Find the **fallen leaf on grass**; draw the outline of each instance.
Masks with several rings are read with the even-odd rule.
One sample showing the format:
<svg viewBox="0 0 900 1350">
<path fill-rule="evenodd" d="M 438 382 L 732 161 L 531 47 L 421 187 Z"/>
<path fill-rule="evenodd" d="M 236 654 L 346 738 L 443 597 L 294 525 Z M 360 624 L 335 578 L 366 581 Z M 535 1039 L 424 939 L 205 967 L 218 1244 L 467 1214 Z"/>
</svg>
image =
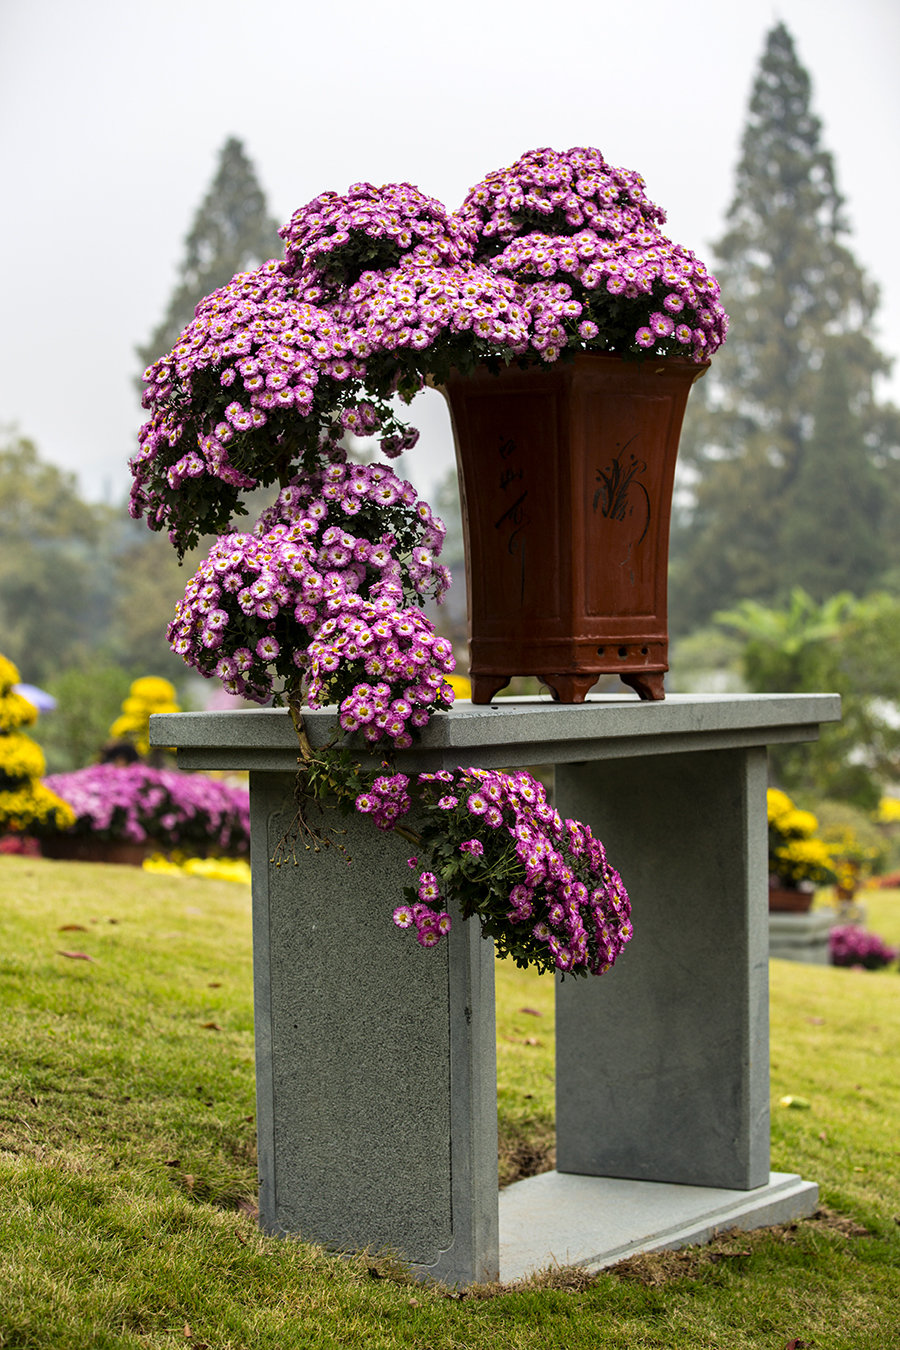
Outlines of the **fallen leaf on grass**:
<svg viewBox="0 0 900 1350">
<path fill-rule="evenodd" d="M 519 1009 L 519 1013 L 537 1016 L 543 1016 L 543 1013 L 537 1009 L 529 1007 L 524 1007 Z"/>
<path fill-rule="evenodd" d="M 218 1032 L 222 1030 L 221 1026 L 217 1023 L 212 1021 L 200 1024 L 202 1029 L 206 1029 Z"/>
<path fill-rule="evenodd" d="M 88 931 L 86 926 L 76 923 L 72 923 L 70 924 L 65 924 L 59 927 L 57 931 L 61 932 L 74 931 Z"/>
<path fill-rule="evenodd" d="M 541 1044 L 540 1040 L 536 1037 L 527 1037 L 524 1041 L 524 1045 L 534 1046 L 538 1046 Z"/>
<path fill-rule="evenodd" d="M 779 1099 L 779 1105 L 786 1108 L 797 1109 L 810 1109 L 811 1105 L 809 1100 L 801 1096 L 787 1095 Z"/>
<path fill-rule="evenodd" d="M 222 987 L 221 982 L 210 982 L 207 987 L 212 988 L 218 988 Z"/>
<path fill-rule="evenodd" d="M 87 954 L 80 952 L 60 950 L 57 954 L 69 959 L 93 962 L 94 958 Z"/>
<path fill-rule="evenodd" d="M 812 1343 L 796 1338 L 795 1338 L 786 1343 L 785 1350 L 808 1350 Z"/>
</svg>

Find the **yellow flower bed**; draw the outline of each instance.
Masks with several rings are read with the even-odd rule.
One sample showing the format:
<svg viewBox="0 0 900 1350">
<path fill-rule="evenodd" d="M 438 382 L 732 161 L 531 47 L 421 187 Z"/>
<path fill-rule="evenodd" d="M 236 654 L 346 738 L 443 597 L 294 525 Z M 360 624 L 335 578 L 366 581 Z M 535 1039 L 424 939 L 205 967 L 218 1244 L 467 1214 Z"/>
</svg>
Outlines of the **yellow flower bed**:
<svg viewBox="0 0 900 1350">
<path fill-rule="evenodd" d="M 881 798 L 875 817 L 878 823 L 885 824 L 897 824 L 900 820 L 900 799 L 888 796 Z"/>
<path fill-rule="evenodd" d="M 251 880 L 251 872 L 249 863 L 243 859 L 186 857 L 176 854 L 170 859 L 161 854 L 155 854 L 143 862 L 143 869 L 149 872 L 164 875 L 181 875 L 228 881 L 249 885 Z"/>
<path fill-rule="evenodd" d="M 40 779 L 46 768 L 45 756 L 39 746 L 17 729 L 31 724 L 37 719 L 38 709 L 29 701 L 13 690 L 13 685 L 19 682 L 19 670 L 12 661 L 0 653 L 0 782 L 5 784 L 0 793 L 0 833 L 23 833 L 39 825 L 65 830 L 74 825 L 75 817 L 69 805 L 41 783 Z"/>
<path fill-rule="evenodd" d="M 834 880 L 834 852 L 818 833 L 819 823 L 817 817 L 811 812 L 797 808 L 791 798 L 780 789 L 769 789 L 767 793 L 767 813 L 769 829 L 769 872 L 780 879 L 781 884 L 791 887 L 807 884 L 823 884 Z"/>
<path fill-rule="evenodd" d="M 793 866 L 831 868 L 832 864 L 831 852 L 823 840 L 818 838 L 798 838 L 789 840 L 774 851 L 774 856 L 780 861 L 789 863 Z"/>
<path fill-rule="evenodd" d="M 160 677 L 146 676 L 136 680 L 131 684 L 129 694 L 123 702 L 121 714 L 110 727 L 109 735 L 114 740 L 126 740 L 132 742 L 140 755 L 145 756 L 150 752 L 149 735 L 149 718 L 152 714 L 173 713 L 180 711 L 174 686 L 167 680 Z"/>
<path fill-rule="evenodd" d="M 0 821 L 5 829 L 19 832 L 27 830 L 37 825 L 52 825 L 61 830 L 69 829 L 75 822 L 75 815 L 67 803 L 40 783 L 28 782 L 8 791 L 0 791 Z"/>
<path fill-rule="evenodd" d="M 32 703 L 19 694 L 8 688 L 4 693 L 0 694 L 0 733 L 8 732 L 20 727 L 32 724 L 37 720 L 38 710 Z"/>
<path fill-rule="evenodd" d="M 45 757 L 40 747 L 27 736 L 17 732 L 0 737 L 0 775 L 4 775 L 8 778 L 39 778 L 44 774 L 46 767 Z"/>
<path fill-rule="evenodd" d="M 20 674 L 18 669 L 12 661 L 0 653 L 0 691 L 4 691 L 20 681 Z"/>
</svg>

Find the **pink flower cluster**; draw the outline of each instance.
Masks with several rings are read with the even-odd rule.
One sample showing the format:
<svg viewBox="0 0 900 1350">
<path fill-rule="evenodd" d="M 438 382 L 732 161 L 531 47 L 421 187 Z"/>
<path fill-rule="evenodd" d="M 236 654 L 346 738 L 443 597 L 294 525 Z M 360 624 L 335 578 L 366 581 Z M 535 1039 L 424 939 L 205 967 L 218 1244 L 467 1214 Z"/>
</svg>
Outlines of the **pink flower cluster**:
<svg viewBox="0 0 900 1350">
<path fill-rule="evenodd" d="M 878 935 L 869 932 L 855 925 L 840 925 L 831 929 L 829 935 L 829 950 L 831 963 L 836 966 L 875 970 L 880 969 L 894 961 L 898 955 L 898 951 L 887 945 Z"/>
<path fill-rule="evenodd" d="M 526 153 L 511 166 L 489 174 L 470 191 L 458 215 L 465 224 L 474 223 L 479 239 L 509 242 L 530 223 L 544 233 L 569 235 L 574 231 L 587 229 L 599 235 L 620 236 L 642 225 L 651 230 L 665 222 L 665 213 L 646 197 L 644 180 L 639 174 L 610 166 L 598 149 L 578 147 L 563 153 L 545 147 Z"/>
<path fill-rule="evenodd" d="M 431 847 L 431 865 L 436 873 L 446 872 L 462 902 L 463 915 L 478 913 L 485 932 L 497 938 L 500 954 L 511 954 L 546 969 L 601 974 L 610 969 L 632 934 L 629 899 L 618 872 L 608 863 L 603 845 L 583 823 L 561 817 L 548 801 L 542 784 L 525 771 L 513 774 L 475 768 L 420 774 L 418 779 L 429 821 L 422 835 Z M 408 906 L 395 913 L 395 923 L 403 926 L 415 900 L 411 896 Z M 418 901 L 439 898 L 417 894 Z"/>
<path fill-rule="evenodd" d="M 442 897 L 437 877 L 432 872 L 424 871 L 419 876 L 417 894 L 418 898 L 411 903 L 404 903 L 396 907 L 393 913 L 394 923 L 401 928 L 415 927 L 419 944 L 424 947 L 434 947 L 441 937 L 447 935 L 451 928 L 451 919 L 448 911 L 433 908 L 434 903 Z"/>
<path fill-rule="evenodd" d="M 207 677 L 218 676 L 228 692 L 262 702 L 272 695 L 277 677 L 288 687 L 298 682 L 307 666 L 307 650 L 315 639 L 317 653 L 324 654 L 331 634 L 339 630 L 346 637 L 332 664 L 320 669 L 309 696 L 317 702 L 341 661 L 356 657 L 346 638 L 347 616 L 362 605 L 362 596 L 376 596 L 380 612 L 369 617 L 381 623 L 405 597 L 434 595 L 440 601 L 450 581 L 448 570 L 437 563 L 445 527 L 411 488 L 384 465 L 362 466 L 336 463 L 283 489 L 275 503 L 261 517 L 254 534 L 229 534 L 218 540 L 190 582 L 167 633 L 174 650 Z M 433 628 L 414 610 L 416 632 L 433 647 Z M 386 662 L 378 674 L 403 674 Z M 413 684 L 424 684 L 425 672 Z"/>
<path fill-rule="evenodd" d="M 290 421 L 313 417 L 315 389 L 323 373 L 341 381 L 351 373 L 331 315 L 300 297 L 278 261 L 271 260 L 252 272 L 242 273 L 198 304 L 195 317 L 172 352 L 147 369 L 142 403 L 152 414 L 140 431 L 140 448 L 131 461 L 133 480 L 130 509 L 135 518 L 146 513 L 152 528 L 171 527 L 173 542 L 183 548 L 196 542 L 197 532 L 190 528 L 190 511 L 202 509 L 216 482 L 227 522 L 242 491 L 273 480 L 279 444 Z M 250 457 L 242 455 L 242 443 L 264 434 L 267 451 L 251 473 Z M 210 524 L 204 517 L 199 532 L 210 531 Z"/>
<path fill-rule="evenodd" d="M 495 274 L 489 267 L 472 262 L 438 267 L 419 264 L 409 258 L 387 273 L 367 271 L 347 290 L 348 302 L 343 312 L 352 333 L 350 340 L 354 356 L 372 363 L 372 357 L 404 362 L 416 375 L 418 385 L 429 372 L 444 342 L 463 360 L 467 347 L 488 354 L 499 346 L 524 354 L 529 346 L 528 308 L 513 279 Z"/>
<path fill-rule="evenodd" d="M 409 779 L 405 774 L 399 772 L 389 776 L 383 774 L 375 777 L 370 788 L 358 796 L 355 803 L 356 810 L 362 814 L 369 814 L 377 828 L 386 832 L 393 828 L 397 820 L 407 814 L 410 808 Z"/>
<path fill-rule="evenodd" d="M 378 254 L 378 244 L 386 242 L 391 247 L 381 256 L 393 266 L 407 253 L 414 263 L 427 266 L 456 263 L 471 256 L 473 229 L 449 214 L 441 202 L 425 196 L 413 185 L 405 183 L 378 188 L 367 182 L 352 185 L 345 196 L 328 191 L 297 211 L 289 223 L 278 232 L 285 241 L 286 261 L 300 280 L 314 285 L 328 274 L 332 255 L 350 255 L 357 263 L 357 271 L 369 270 Z"/>
<path fill-rule="evenodd" d="M 414 740 L 409 728 L 422 729 L 429 721 L 433 711 L 451 707 L 454 693 L 444 677 L 456 667 L 450 642 L 436 636 L 434 627 L 421 610 L 395 608 L 400 598 L 398 586 L 387 582 L 372 589 L 373 600 L 363 600 L 359 595 L 345 594 L 315 636 L 308 649 L 310 676 L 307 696 L 312 707 L 340 699 L 339 722 L 346 732 L 360 731 L 369 743 L 387 740 L 397 749 L 408 748 Z"/>
<path fill-rule="evenodd" d="M 570 342 L 593 345 L 607 333 L 606 347 L 653 349 L 659 355 L 683 355 L 702 362 L 724 341 L 728 322 L 715 281 L 692 252 L 668 240 L 659 229 L 666 215 L 645 196 L 643 180 L 638 174 L 609 166 L 597 150 L 584 148 L 562 154 L 546 148 L 528 153 L 510 168 L 491 174 L 470 192 L 459 215 L 479 232 L 475 258 L 489 258 L 492 269 L 514 278 L 529 290 L 533 346 L 547 360 L 555 360 Z"/>
</svg>

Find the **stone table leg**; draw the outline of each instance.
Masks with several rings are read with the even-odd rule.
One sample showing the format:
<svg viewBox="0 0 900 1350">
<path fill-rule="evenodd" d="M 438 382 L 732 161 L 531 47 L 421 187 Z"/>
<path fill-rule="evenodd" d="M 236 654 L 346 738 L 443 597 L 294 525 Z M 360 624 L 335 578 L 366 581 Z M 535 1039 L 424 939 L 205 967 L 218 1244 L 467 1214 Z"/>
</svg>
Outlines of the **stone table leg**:
<svg viewBox="0 0 900 1350">
<path fill-rule="evenodd" d="M 333 817 L 352 862 L 335 848 L 298 855 L 299 864 L 269 862 L 292 815 L 290 775 L 256 772 L 251 777 L 256 1045 L 261 1226 L 273 1234 L 294 1234 L 339 1250 L 392 1249 L 423 1274 L 457 1284 L 498 1276 L 496 1060 L 494 1021 L 493 944 L 481 939 L 479 926 L 456 920 L 448 940 L 429 951 L 391 923 L 391 914 L 410 878 L 410 846 L 397 836 L 380 834 L 367 819 Z"/>
<path fill-rule="evenodd" d="M 763 1186 L 769 1179 L 768 954 L 766 890 L 766 750 L 753 748 L 666 754 L 557 767 L 556 790 L 560 813 L 587 821 L 606 846 L 632 897 L 635 936 L 614 970 L 598 980 L 565 980 L 559 985 L 557 1003 L 557 1168 L 561 1172 L 741 1189 Z"/>
</svg>

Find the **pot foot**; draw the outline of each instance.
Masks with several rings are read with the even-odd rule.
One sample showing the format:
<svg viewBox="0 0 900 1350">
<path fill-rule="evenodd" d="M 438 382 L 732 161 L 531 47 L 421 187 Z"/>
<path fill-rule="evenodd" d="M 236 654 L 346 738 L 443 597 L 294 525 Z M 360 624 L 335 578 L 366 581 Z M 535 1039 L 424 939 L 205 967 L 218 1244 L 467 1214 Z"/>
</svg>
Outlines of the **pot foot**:
<svg viewBox="0 0 900 1350">
<path fill-rule="evenodd" d="M 503 688 L 509 683 L 510 677 L 505 675 L 484 675 L 470 674 L 471 686 L 471 700 L 473 704 L 489 704 L 499 690 Z"/>
<path fill-rule="evenodd" d="M 550 688 L 554 701 L 564 703 L 583 703 L 589 691 L 597 681 L 598 677 L 597 673 L 591 673 L 584 675 L 541 675 L 541 680 Z"/>
<path fill-rule="evenodd" d="M 652 671 L 648 672 L 624 672 L 620 674 L 620 679 L 635 690 L 642 701 L 660 701 L 665 699 L 664 672 L 660 671 Z"/>
</svg>

